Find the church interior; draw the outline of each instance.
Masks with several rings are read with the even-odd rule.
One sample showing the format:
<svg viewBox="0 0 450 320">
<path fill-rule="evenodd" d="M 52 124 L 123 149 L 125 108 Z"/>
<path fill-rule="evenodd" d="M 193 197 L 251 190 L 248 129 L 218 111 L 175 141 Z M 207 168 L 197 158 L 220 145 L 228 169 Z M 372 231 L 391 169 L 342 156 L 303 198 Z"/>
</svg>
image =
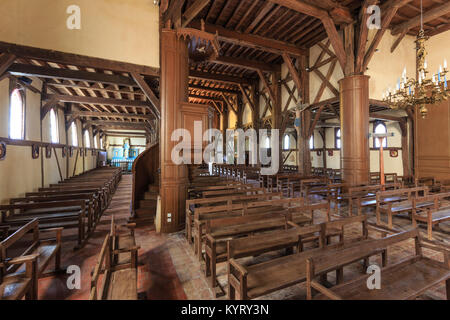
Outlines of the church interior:
<svg viewBox="0 0 450 320">
<path fill-rule="evenodd" d="M 0 13 L 0 300 L 450 300 L 450 92 L 447 60 L 450 56 L 450 1 L 444 0 L 43 0 L 1 0 Z"/>
</svg>

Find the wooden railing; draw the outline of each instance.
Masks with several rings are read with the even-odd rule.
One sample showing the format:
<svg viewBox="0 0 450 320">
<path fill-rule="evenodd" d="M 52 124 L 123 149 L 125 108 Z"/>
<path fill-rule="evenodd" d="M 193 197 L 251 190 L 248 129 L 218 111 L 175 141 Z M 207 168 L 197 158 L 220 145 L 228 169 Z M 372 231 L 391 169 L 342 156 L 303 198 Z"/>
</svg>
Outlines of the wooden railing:
<svg viewBox="0 0 450 320">
<path fill-rule="evenodd" d="M 133 163 L 132 170 L 133 179 L 132 190 L 132 214 L 134 215 L 138 204 L 140 199 L 142 199 L 145 193 L 148 189 L 150 185 L 159 185 L 160 152 L 159 147 L 159 142 L 147 149 L 138 156 Z"/>
</svg>

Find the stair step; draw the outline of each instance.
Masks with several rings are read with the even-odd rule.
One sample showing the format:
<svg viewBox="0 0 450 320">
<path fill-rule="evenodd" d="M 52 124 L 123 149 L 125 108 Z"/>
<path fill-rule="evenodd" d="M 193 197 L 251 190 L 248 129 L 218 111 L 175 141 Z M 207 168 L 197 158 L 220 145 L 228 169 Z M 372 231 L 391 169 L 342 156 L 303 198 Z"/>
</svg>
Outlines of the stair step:
<svg viewBox="0 0 450 320">
<path fill-rule="evenodd" d="M 159 194 L 158 193 L 150 192 L 146 192 L 144 196 L 144 200 L 157 200 Z"/>
<path fill-rule="evenodd" d="M 140 208 L 135 210 L 137 215 L 141 217 L 148 216 L 155 216 L 156 214 L 156 207 L 154 208 Z"/>
<path fill-rule="evenodd" d="M 140 200 L 139 203 L 139 208 L 148 208 L 155 209 L 157 205 L 157 201 L 155 200 L 151 200 L 152 199 L 148 200 Z"/>
<path fill-rule="evenodd" d="M 159 186 L 153 185 L 149 185 L 148 190 L 150 192 L 152 192 L 159 193 L 160 189 Z"/>
</svg>

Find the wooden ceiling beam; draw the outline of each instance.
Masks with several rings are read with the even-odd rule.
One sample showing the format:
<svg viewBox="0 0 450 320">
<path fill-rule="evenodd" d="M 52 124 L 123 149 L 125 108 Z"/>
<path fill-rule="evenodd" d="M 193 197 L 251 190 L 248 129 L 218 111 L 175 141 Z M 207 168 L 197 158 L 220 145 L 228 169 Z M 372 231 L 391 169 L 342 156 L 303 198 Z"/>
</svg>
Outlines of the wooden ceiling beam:
<svg viewBox="0 0 450 320">
<path fill-rule="evenodd" d="M 221 41 L 249 47 L 267 52 L 274 53 L 280 55 L 285 52 L 295 56 L 303 56 L 307 54 L 307 50 L 285 42 L 255 35 L 237 32 L 218 26 L 209 24 L 205 24 L 205 31 L 214 34 L 218 33 L 218 39 Z M 191 24 L 194 28 L 201 29 L 201 22 L 195 19 Z"/>
<path fill-rule="evenodd" d="M 216 93 L 220 93 L 236 94 L 239 92 L 236 90 L 223 89 L 219 88 L 207 87 L 198 85 L 194 85 L 190 84 L 189 87 L 189 89 L 200 90 L 207 92 Z"/>
<path fill-rule="evenodd" d="M 67 102 L 79 104 L 94 104 L 115 106 L 142 107 L 150 108 L 149 102 L 145 101 L 132 100 L 116 99 L 96 97 L 83 96 L 61 95 L 47 95 L 47 100 L 51 100 L 53 99 L 59 102 Z"/>
<path fill-rule="evenodd" d="M 182 26 L 183 28 L 187 26 L 192 20 L 196 18 L 196 17 L 210 2 L 210 0 L 197 0 L 188 8 L 187 8 L 183 14 L 183 19 Z"/>
<path fill-rule="evenodd" d="M 205 72 L 190 70 L 189 75 L 190 78 L 197 79 L 205 80 L 209 81 L 218 82 L 235 85 L 241 84 L 245 84 L 249 85 L 250 84 L 248 79 L 230 76 L 226 75 L 216 74 Z"/>
<path fill-rule="evenodd" d="M 0 76 L 2 76 L 14 62 L 16 60 L 16 56 L 13 54 L 6 53 L 1 56 L 0 57 Z"/>
<path fill-rule="evenodd" d="M 381 12 L 384 13 L 382 20 L 381 28 L 377 32 L 370 46 L 365 55 L 362 70 L 362 72 L 365 72 L 371 60 L 383 37 L 393 18 L 396 14 L 399 8 L 412 1 L 413 0 L 395 0 L 390 2 L 385 3 L 384 11 L 382 6 Z"/>
<path fill-rule="evenodd" d="M 145 80 L 142 76 L 136 73 L 131 73 L 131 75 L 134 80 L 139 87 L 144 93 L 147 98 L 151 104 L 153 108 L 151 110 L 159 120 L 161 112 L 160 109 L 160 100 L 158 99 L 153 91 Z"/>
<path fill-rule="evenodd" d="M 262 62 L 244 59 L 224 56 L 220 56 L 211 61 L 210 59 L 211 62 L 225 65 L 248 69 L 253 71 L 257 71 L 259 69 L 263 70 L 267 72 L 274 72 L 278 69 L 275 66 L 268 64 Z"/>
<path fill-rule="evenodd" d="M 288 54 L 284 53 L 283 55 L 283 59 L 285 63 L 288 68 L 290 74 L 299 93 L 302 92 L 302 84 L 301 79 L 297 70 L 292 62 L 291 58 Z"/>
<path fill-rule="evenodd" d="M 369 16 L 367 9 L 369 6 L 374 5 L 379 1 L 377 0 L 365 0 L 362 6 L 360 13 L 360 24 L 359 33 L 357 41 L 356 65 L 355 71 L 358 73 L 364 73 L 363 66 L 364 58 L 366 50 L 367 40 L 368 42 L 368 36 L 369 30 L 366 22 Z"/>
<path fill-rule="evenodd" d="M 430 21 L 434 20 L 447 14 L 450 13 L 450 2 L 448 0 L 443 4 L 435 7 L 423 13 L 423 22 L 426 23 Z M 421 22 L 421 16 L 420 14 L 410 19 L 401 24 L 397 25 L 392 28 L 391 34 L 396 35 L 404 33 L 418 26 L 420 26 Z"/>
<path fill-rule="evenodd" d="M 14 63 L 8 68 L 8 72 L 14 75 L 35 77 L 42 78 L 48 78 L 70 80 L 79 81 L 98 82 L 110 84 L 114 84 L 130 86 L 136 86 L 134 80 L 125 76 L 91 72 L 85 71 L 54 68 Z"/>
<path fill-rule="evenodd" d="M 160 72 L 159 68 L 157 68 L 128 63 L 115 61 L 68 53 L 25 46 L 3 42 L 0 42 L 0 52 L 12 54 L 18 57 L 28 59 L 33 59 L 50 62 L 71 65 L 82 67 L 88 67 L 119 72 L 137 72 L 144 75 L 159 77 Z"/>
<path fill-rule="evenodd" d="M 112 118 L 110 117 L 121 118 L 127 118 L 145 120 L 149 120 L 154 119 L 154 117 L 150 115 L 135 114 L 127 113 L 117 113 L 99 112 L 77 111 L 73 112 L 71 112 L 66 114 L 66 116 L 85 117 L 85 118 L 90 117 L 107 117 Z"/>
</svg>

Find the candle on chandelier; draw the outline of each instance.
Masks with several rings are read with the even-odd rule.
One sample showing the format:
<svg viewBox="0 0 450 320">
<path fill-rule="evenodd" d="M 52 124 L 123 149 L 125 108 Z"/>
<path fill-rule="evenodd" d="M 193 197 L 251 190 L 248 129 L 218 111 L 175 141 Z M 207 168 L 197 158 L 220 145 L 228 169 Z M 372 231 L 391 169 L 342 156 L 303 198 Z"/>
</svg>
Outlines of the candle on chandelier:
<svg viewBox="0 0 450 320">
<path fill-rule="evenodd" d="M 424 68 L 427 69 L 427 60 L 425 60 L 424 64 Z"/>
<path fill-rule="evenodd" d="M 444 59 L 444 68 L 446 71 L 447 67 L 447 61 L 448 60 Z"/>
</svg>

